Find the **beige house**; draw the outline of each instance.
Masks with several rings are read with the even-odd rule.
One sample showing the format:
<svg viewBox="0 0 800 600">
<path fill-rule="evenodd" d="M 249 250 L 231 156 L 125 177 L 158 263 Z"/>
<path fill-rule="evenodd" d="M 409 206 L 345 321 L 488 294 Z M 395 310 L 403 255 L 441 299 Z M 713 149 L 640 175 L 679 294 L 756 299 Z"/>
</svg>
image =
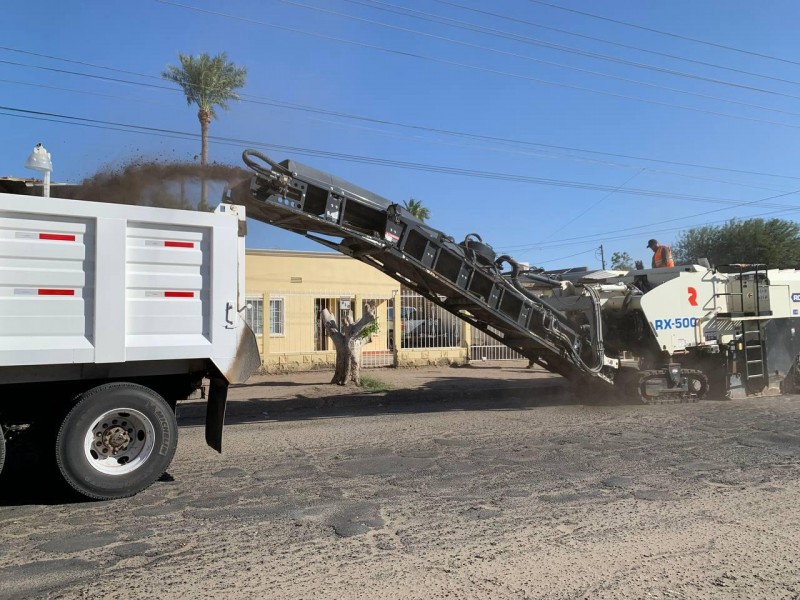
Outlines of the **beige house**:
<svg viewBox="0 0 800 600">
<path fill-rule="evenodd" d="M 380 330 L 364 348 L 363 366 L 403 366 L 467 361 L 470 334 L 469 328 L 461 320 L 450 321 L 459 331 L 450 338 L 436 337 L 437 344 L 449 347 L 421 347 L 405 330 L 414 327 L 417 332 L 425 331 L 421 319 L 408 319 L 425 313 L 426 318 L 442 310 L 417 296 L 414 301 L 427 303 L 424 307 L 395 310 L 409 295 L 405 293 L 401 296 L 400 284 L 379 271 L 355 259 L 335 253 L 274 250 L 246 250 L 246 291 L 248 308 L 245 314 L 257 337 L 265 369 L 270 372 L 281 372 L 333 368 L 335 361 L 334 347 L 320 324 L 319 314 L 325 307 L 340 320 L 351 309 L 356 320 L 360 317 L 365 302 L 374 303 Z M 454 319 L 442 311 L 443 318 Z"/>
</svg>

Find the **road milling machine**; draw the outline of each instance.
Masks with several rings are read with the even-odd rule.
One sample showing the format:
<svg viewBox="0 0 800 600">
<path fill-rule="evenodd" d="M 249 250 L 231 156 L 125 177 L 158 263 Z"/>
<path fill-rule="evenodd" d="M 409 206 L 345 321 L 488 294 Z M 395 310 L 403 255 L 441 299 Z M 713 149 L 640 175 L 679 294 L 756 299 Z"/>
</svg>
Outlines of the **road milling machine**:
<svg viewBox="0 0 800 600">
<path fill-rule="evenodd" d="M 522 266 L 509 255 L 499 255 L 476 233 L 460 242 L 414 217 L 402 206 L 339 178 L 291 160 L 278 163 L 255 150 L 245 150 L 243 160 L 256 174 L 229 192 L 228 201 L 246 206 L 248 216 L 299 234 L 377 268 L 550 372 L 560 374 L 575 384 L 573 389 L 594 395 L 600 392 L 620 393 L 646 403 L 668 403 L 727 398 L 734 380 L 749 394 L 761 393 L 770 381 L 762 326 L 770 319 L 796 317 L 800 311 L 800 271 L 793 269 L 768 269 L 763 265 L 738 265 L 710 268 L 694 264 L 671 268 L 634 270 L 624 274 L 605 272 L 572 281 Z"/>
</svg>

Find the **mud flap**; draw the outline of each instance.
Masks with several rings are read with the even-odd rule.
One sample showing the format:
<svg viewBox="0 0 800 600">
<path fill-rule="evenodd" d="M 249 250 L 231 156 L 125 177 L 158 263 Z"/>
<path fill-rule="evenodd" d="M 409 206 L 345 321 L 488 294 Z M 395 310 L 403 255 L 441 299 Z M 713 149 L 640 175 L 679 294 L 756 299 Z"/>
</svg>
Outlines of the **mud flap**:
<svg viewBox="0 0 800 600">
<path fill-rule="evenodd" d="M 207 405 L 206 428 L 206 442 L 212 448 L 221 453 L 222 435 L 226 408 L 228 385 L 244 383 L 261 365 L 261 359 L 256 338 L 251 328 L 243 322 L 236 353 L 232 362 L 231 361 L 223 371 L 218 364 L 214 374 L 210 376 L 209 396 Z"/>
<path fill-rule="evenodd" d="M 221 377 L 210 377 L 209 394 L 207 405 L 206 427 L 205 434 L 207 444 L 221 454 L 222 448 L 222 435 L 226 408 L 228 387 L 229 385 L 227 380 Z"/>
<path fill-rule="evenodd" d="M 240 384 L 245 382 L 254 372 L 262 366 L 261 357 L 256 337 L 252 330 L 246 323 L 242 323 L 242 330 L 239 337 L 239 341 L 234 359 L 230 365 L 222 373 L 229 383 L 236 384 Z"/>
</svg>

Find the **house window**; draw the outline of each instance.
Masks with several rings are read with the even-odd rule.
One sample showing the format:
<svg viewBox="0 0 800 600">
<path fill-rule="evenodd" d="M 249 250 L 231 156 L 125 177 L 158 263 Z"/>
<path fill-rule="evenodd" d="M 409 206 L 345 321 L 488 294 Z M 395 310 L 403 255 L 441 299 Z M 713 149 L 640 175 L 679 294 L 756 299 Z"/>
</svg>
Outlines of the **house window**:
<svg viewBox="0 0 800 600">
<path fill-rule="evenodd" d="M 284 298 L 270 298 L 269 305 L 270 314 L 269 315 L 270 335 L 275 336 L 280 336 L 284 335 Z"/>
<path fill-rule="evenodd" d="M 246 297 L 246 303 L 247 307 L 245 313 L 245 319 L 248 324 L 256 335 L 263 335 L 263 297 L 257 296 L 252 297 Z"/>
</svg>

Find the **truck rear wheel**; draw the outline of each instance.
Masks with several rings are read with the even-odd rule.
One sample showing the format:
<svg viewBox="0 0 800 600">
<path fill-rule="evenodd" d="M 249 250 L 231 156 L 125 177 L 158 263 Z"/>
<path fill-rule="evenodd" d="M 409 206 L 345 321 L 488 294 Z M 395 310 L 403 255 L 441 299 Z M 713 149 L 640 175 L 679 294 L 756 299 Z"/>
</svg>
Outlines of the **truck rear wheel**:
<svg viewBox="0 0 800 600">
<path fill-rule="evenodd" d="M 131 496 L 147 488 L 164 473 L 173 458 L 177 445 L 177 424 L 174 412 L 163 398 L 152 390 L 143 386 L 129 383 L 108 383 L 92 389 L 80 395 L 77 402 L 61 423 L 56 442 L 56 458 L 58 467 L 66 482 L 79 493 L 90 498 L 106 500 Z"/>
</svg>

